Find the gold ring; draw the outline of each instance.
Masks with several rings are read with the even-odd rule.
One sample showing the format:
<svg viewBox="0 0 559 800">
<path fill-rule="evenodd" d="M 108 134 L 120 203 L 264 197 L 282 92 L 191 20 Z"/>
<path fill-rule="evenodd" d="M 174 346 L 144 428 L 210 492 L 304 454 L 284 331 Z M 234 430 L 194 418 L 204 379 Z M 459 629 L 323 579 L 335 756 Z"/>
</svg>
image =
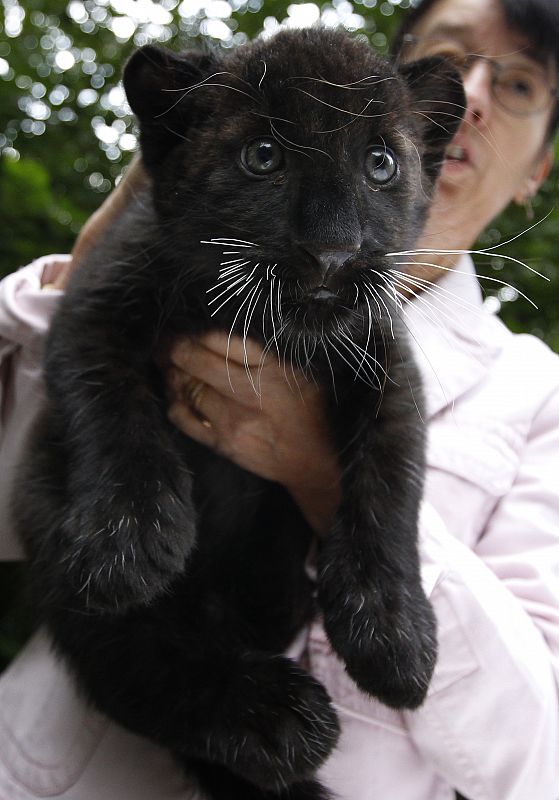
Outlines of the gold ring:
<svg viewBox="0 0 559 800">
<path fill-rule="evenodd" d="M 204 389 L 205 385 L 203 382 L 198 380 L 191 376 L 188 376 L 185 385 L 185 394 L 188 403 L 193 410 L 198 411 L 198 407 L 201 395 Z"/>
<path fill-rule="evenodd" d="M 189 406 L 195 415 L 204 427 L 208 428 L 212 428 L 210 421 L 205 418 L 201 412 L 200 407 L 201 398 L 206 385 L 205 383 L 197 379 L 192 376 L 188 376 L 184 385 L 184 390 L 185 398 Z"/>
</svg>

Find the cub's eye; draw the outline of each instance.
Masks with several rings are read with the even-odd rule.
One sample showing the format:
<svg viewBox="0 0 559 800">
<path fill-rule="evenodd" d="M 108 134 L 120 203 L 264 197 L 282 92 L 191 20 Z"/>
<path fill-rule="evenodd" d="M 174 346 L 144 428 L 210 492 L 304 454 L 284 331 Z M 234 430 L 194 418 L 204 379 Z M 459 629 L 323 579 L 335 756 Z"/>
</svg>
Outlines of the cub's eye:
<svg viewBox="0 0 559 800">
<path fill-rule="evenodd" d="M 255 176 L 264 177 L 278 170 L 283 165 L 283 151 L 279 144 L 272 138 L 259 138 L 246 143 L 242 149 L 241 154 L 241 163 L 246 171 Z"/>
<path fill-rule="evenodd" d="M 388 184 L 398 173 L 398 163 L 395 155 L 392 150 L 382 145 L 378 145 L 370 148 L 366 153 L 365 168 L 367 175 L 376 185 L 380 186 Z"/>
</svg>

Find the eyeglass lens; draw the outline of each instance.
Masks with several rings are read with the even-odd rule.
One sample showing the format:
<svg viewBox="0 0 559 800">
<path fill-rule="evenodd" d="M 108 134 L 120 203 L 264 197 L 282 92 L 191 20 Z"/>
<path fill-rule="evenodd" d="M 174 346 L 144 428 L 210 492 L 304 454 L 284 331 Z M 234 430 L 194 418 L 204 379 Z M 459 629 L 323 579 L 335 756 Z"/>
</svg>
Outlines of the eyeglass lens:
<svg viewBox="0 0 559 800">
<path fill-rule="evenodd" d="M 407 37 L 402 55 L 406 61 L 416 60 L 424 57 L 441 56 L 451 61 L 464 77 L 480 59 L 490 65 L 492 74 L 492 90 L 495 98 L 503 108 L 511 113 L 519 115 L 529 115 L 545 109 L 551 101 L 553 93 L 543 69 L 536 65 L 517 63 L 509 59 L 498 59 L 469 53 L 462 43 L 447 39 L 425 37 L 423 38 Z"/>
</svg>

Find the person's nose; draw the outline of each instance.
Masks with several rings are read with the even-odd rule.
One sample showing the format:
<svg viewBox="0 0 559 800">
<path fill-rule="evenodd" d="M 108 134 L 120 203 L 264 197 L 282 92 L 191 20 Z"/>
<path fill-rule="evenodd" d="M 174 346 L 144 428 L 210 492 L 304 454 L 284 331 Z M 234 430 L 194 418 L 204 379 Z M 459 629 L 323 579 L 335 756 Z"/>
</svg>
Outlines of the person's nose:
<svg viewBox="0 0 559 800">
<path fill-rule="evenodd" d="M 477 127 L 487 125 L 491 114 L 492 104 L 492 81 L 493 77 L 491 65 L 487 60 L 479 59 L 474 62 L 463 77 L 464 88 L 467 100 L 467 108 L 465 118 L 469 123 Z"/>
</svg>

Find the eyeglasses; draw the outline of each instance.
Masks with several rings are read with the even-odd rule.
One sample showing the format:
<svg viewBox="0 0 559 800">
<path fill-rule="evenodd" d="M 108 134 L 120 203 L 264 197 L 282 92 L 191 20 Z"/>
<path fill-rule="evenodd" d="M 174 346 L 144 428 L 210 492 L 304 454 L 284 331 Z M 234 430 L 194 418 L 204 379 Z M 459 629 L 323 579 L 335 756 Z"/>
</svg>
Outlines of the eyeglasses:
<svg viewBox="0 0 559 800">
<path fill-rule="evenodd" d="M 417 37 L 409 34 L 404 37 L 401 57 L 406 62 L 434 56 L 444 57 L 454 65 L 463 77 L 467 74 L 476 62 L 481 61 L 488 64 L 491 70 L 491 88 L 493 97 L 501 107 L 511 114 L 519 116 L 528 116 L 542 112 L 555 100 L 559 97 L 559 90 L 555 87 L 551 86 L 546 72 L 535 64 L 517 63 L 468 52 L 462 43 L 450 39 L 434 37 Z"/>
</svg>

